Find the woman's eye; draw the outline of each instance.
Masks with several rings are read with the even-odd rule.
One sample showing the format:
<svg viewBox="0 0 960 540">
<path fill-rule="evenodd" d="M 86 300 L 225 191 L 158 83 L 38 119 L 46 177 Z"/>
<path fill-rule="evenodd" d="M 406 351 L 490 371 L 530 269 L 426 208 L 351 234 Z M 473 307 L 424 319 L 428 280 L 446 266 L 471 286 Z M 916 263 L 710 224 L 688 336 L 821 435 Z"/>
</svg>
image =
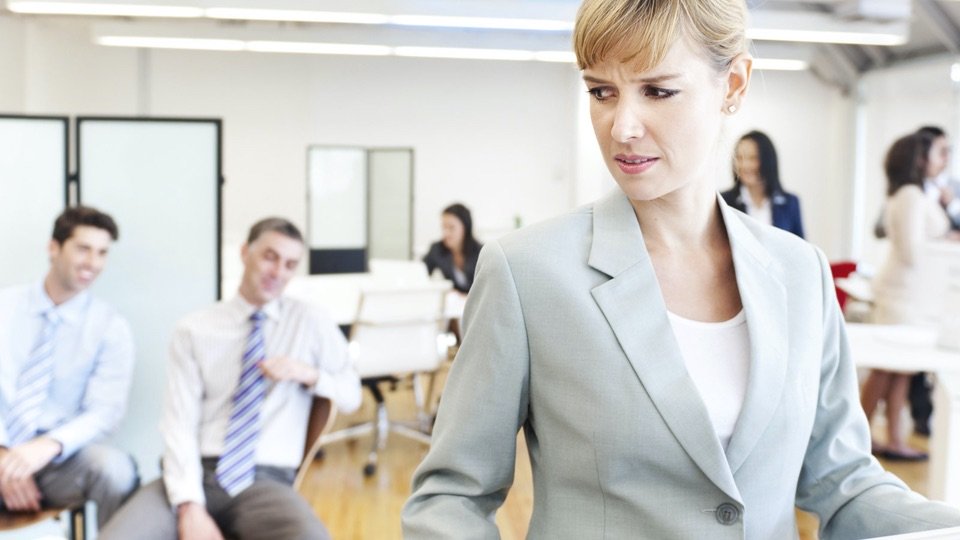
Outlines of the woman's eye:
<svg viewBox="0 0 960 540">
<path fill-rule="evenodd" d="M 597 102 L 602 102 L 611 97 L 613 93 L 611 89 L 606 87 L 596 87 L 588 90 L 588 92 Z"/>
<path fill-rule="evenodd" d="M 672 97 L 678 93 L 678 90 L 673 90 L 650 86 L 649 86 L 644 89 L 644 94 L 649 97 L 656 99 L 664 99 Z"/>
</svg>

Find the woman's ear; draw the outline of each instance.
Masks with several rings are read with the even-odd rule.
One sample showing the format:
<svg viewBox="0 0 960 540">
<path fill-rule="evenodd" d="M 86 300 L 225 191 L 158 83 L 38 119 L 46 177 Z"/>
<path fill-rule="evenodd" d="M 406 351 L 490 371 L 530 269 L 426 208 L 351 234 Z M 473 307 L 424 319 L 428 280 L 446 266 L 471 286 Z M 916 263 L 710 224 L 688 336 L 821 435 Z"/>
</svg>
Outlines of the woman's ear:
<svg viewBox="0 0 960 540">
<path fill-rule="evenodd" d="M 748 89 L 752 71 L 752 57 L 747 53 L 741 53 L 733 59 L 727 72 L 726 78 L 727 88 L 722 108 L 724 113 L 732 114 L 741 108 L 742 101 L 745 97 Z"/>
</svg>

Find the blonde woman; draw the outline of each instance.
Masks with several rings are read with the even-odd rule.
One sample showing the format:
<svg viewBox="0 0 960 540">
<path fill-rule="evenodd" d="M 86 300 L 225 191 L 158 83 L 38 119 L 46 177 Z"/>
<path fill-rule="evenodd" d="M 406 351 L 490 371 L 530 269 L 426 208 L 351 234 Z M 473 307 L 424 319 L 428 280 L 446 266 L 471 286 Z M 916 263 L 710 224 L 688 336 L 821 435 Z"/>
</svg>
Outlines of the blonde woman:
<svg viewBox="0 0 960 540">
<path fill-rule="evenodd" d="M 751 61 L 744 38 L 746 10 L 743 0 L 585 0 L 577 16 L 573 43 L 591 101 L 590 114 L 602 155 L 619 189 L 593 204 L 487 244 L 481 253 L 476 280 L 467 303 L 463 341 L 440 409 L 430 451 L 414 476 L 414 491 L 402 514 L 405 538 L 498 538 L 494 516 L 513 482 L 517 431 L 523 428 L 532 467 L 534 496 L 529 538 L 774 539 L 796 538 L 795 505 L 819 514 L 823 538 L 860 538 L 960 524 L 960 511 L 912 493 L 874 460 L 829 268 L 821 252 L 792 234 L 763 225 L 728 207 L 713 188 L 729 162 L 720 139 L 727 117 L 741 109 L 751 76 Z"/>
</svg>

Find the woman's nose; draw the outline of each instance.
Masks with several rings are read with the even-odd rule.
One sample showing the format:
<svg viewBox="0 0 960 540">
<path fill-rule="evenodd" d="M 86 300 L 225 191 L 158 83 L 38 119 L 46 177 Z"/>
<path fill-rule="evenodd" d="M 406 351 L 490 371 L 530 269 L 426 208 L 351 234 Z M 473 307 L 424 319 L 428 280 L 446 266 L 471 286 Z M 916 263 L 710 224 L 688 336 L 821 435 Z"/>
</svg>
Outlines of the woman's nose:
<svg viewBox="0 0 960 540">
<path fill-rule="evenodd" d="M 614 114 L 614 119 L 611 134 L 617 142 L 627 142 L 633 139 L 641 138 L 645 133 L 642 108 L 638 105 L 627 100 L 621 100 L 617 105 Z"/>
</svg>

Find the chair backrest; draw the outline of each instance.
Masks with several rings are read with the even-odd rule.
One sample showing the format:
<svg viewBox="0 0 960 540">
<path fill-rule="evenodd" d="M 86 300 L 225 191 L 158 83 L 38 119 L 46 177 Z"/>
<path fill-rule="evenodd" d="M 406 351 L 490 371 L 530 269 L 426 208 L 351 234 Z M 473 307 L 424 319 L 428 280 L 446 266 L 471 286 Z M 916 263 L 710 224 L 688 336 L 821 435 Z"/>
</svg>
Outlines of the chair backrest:
<svg viewBox="0 0 960 540">
<path fill-rule="evenodd" d="M 296 491 L 302 483 L 308 469 L 322 445 L 322 435 L 330 431 L 336 417 L 336 407 L 330 399 L 314 395 L 308 421 L 304 452 L 293 486 Z"/>
<path fill-rule="evenodd" d="M 443 338 L 447 323 L 444 314 L 445 298 L 451 287 L 448 281 L 427 281 L 415 286 L 399 288 L 368 288 L 362 292 L 356 320 L 351 329 L 350 346 L 358 373 L 364 378 L 436 370 L 446 355 L 446 342 Z"/>
<path fill-rule="evenodd" d="M 857 270 L 857 263 L 850 261 L 838 261 L 830 264 L 833 279 L 845 278 Z M 841 311 L 844 309 L 848 296 L 844 291 L 837 287 L 835 287 L 836 292 Z"/>
</svg>

